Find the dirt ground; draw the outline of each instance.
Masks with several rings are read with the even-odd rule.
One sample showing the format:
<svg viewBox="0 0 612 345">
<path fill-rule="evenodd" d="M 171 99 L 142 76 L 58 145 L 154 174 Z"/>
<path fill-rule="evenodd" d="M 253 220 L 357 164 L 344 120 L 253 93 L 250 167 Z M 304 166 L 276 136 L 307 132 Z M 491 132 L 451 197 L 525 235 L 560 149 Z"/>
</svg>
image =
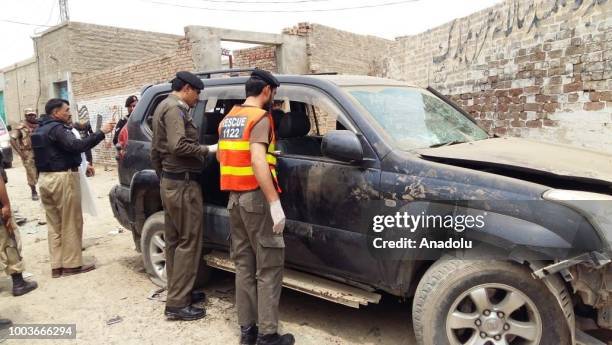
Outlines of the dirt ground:
<svg viewBox="0 0 612 345">
<path fill-rule="evenodd" d="M 116 170 L 105 172 L 101 166 L 97 167 L 97 175 L 89 180 L 97 199 L 98 218 L 85 215 L 84 238 L 84 257 L 87 262 L 95 262 L 98 268 L 90 273 L 51 280 L 48 251 L 46 226 L 37 226 L 37 219 L 41 212 L 40 204 L 31 200 L 24 170 L 17 159 L 14 168 L 7 170 L 9 180 L 8 189 L 13 208 L 29 220 L 20 228 L 27 271 L 39 284 L 39 289 L 20 297 L 13 297 L 10 292 L 11 284 L 9 278 L 0 272 L 0 316 L 11 318 L 16 324 L 49 323 L 62 323 L 77 324 L 77 340 L 7 340 L 7 344 L 238 344 L 238 330 L 234 305 L 233 275 L 216 271 L 206 291 L 208 297 L 206 302 L 207 316 L 201 320 L 190 322 L 167 322 L 163 315 L 164 303 L 146 298 L 157 288 L 146 276 L 140 254 L 135 251 L 131 233 L 127 231 L 116 233 L 120 226 L 113 216 L 108 200 L 108 194 L 112 186 L 117 183 Z M 311 345 L 338 344 L 374 344 L 413 345 L 414 341 L 410 319 L 410 302 L 403 303 L 390 296 L 384 296 L 381 304 L 355 309 L 335 304 L 289 290 L 284 289 L 280 304 L 281 314 L 281 331 L 294 333 L 297 344 Z M 121 321 L 107 326 L 107 321 L 118 316 Z"/>
</svg>

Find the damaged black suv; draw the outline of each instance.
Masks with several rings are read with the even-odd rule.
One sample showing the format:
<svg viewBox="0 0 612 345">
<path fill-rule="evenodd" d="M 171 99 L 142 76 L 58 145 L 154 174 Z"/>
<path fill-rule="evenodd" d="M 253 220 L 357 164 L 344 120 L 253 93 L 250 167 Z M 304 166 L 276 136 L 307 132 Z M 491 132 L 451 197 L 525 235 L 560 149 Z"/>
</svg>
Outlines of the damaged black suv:
<svg viewBox="0 0 612 345">
<path fill-rule="evenodd" d="M 392 80 L 360 76 L 320 75 L 277 75 L 281 85 L 276 96 L 278 105 L 273 114 L 277 126 L 278 170 L 282 204 L 287 217 L 285 286 L 353 307 L 378 302 L 382 293 L 413 299 L 413 323 L 418 343 L 427 345 L 464 344 L 604 344 L 576 328 L 576 317 L 590 317 L 602 329 L 612 329 L 612 273 L 609 266 L 612 235 L 612 156 L 574 148 L 519 139 L 491 137 L 469 115 L 435 91 Z M 150 165 L 151 119 L 156 106 L 171 92 L 169 83 L 144 88 L 142 98 L 128 122 L 129 140 L 126 153 L 119 163 L 119 184 L 112 189 L 110 199 L 116 219 L 132 232 L 137 250 L 142 252 L 144 264 L 153 281 L 160 285 L 165 283 L 164 220 L 157 177 Z M 211 154 L 204 165 L 201 184 L 205 203 L 204 252 L 203 279 L 212 267 L 232 271 L 234 266 L 228 256 L 229 236 L 227 194 L 219 190 L 219 164 Z M 217 72 L 199 73 L 206 87 L 192 113 L 199 130 L 201 144 L 215 144 L 218 140 L 217 126 L 232 107 L 245 101 L 245 77 L 211 78 Z M 477 231 L 462 231 L 459 240 L 455 235 L 424 240 L 424 233 L 410 232 L 402 239 L 376 228 L 376 221 L 400 211 L 424 215 L 433 211 L 455 216 L 461 212 L 469 215 L 481 212 L 486 218 Z M 497 259 L 466 257 L 467 248 L 480 248 Z M 402 247 L 411 241 L 449 247 L 432 255 L 430 246 Z"/>
</svg>

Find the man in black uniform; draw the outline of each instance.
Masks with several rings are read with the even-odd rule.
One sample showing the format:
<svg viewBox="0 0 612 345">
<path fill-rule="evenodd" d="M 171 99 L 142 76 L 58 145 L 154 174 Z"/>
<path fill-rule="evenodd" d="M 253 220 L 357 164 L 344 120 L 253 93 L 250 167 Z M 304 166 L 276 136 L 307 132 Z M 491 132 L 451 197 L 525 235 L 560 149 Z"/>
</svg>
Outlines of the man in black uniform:
<svg viewBox="0 0 612 345">
<path fill-rule="evenodd" d="M 100 130 L 83 140 L 77 139 L 73 133 L 69 102 L 63 99 L 52 99 L 47 102 L 45 109 L 47 115 L 32 136 L 32 144 L 34 151 L 36 166 L 40 174 L 39 181 L 41 199 L 46 212 L 48 227 L 48 240 L 53 278 L 58 278 L 63 275 L 71 275 L 87 272 L 96 268 L 93 264 L 84 265 L 82 259 L 82 241 L 83 219 L 82 215 L 79 174 L 78 169 L 81 163 L 81 154 L 97 145 L 105 138 L 105 134 L 110 133 L 115 125 L 111 122 L 105 123 Z"/>
<path fill-rule="evenodd" d="M 114 131 L 113 138 L 113 144 L 115 147 L 118 143 L 119 135 L 121 131 L 126 124 L 131 114 L 136 106 L 138 102 L 138 96 L 132 95 L 126 99 L 125 104 L 126 109 L 127 107 L 128 114 L 123 118 L 118 121 Z"/>
</svg>

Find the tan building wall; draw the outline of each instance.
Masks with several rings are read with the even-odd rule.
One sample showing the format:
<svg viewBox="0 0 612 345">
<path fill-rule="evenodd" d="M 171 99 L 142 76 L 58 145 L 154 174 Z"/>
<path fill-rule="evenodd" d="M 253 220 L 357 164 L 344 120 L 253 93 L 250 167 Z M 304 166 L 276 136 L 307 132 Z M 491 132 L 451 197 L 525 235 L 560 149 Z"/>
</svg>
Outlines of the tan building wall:
<svg viewBox="0 0 612 345">
<path fill-rule="evenodd" d="M 7 123 L 13 125 L 25 118 L 23 112 L 25 108 L 36 108 L 36 100 L 38 93 L 38 72 L 35 59 L 29 59 L 3 69 L 4 79 L 4 98 Z"/>
<path fill-rule="evenodd" d="M 177 71 L 184 70 L 192 71 L 194 68 L 192 59 L 191 44 L 184 39 L 174 44 L 174 51 L 159 56 L 104 70 L 81 74 L 73 83 L 74 100 L 79 113 L 90 120 L 90 123 L 95 123 L 95 119 L 98 114 L 102 115 L 105 120 L 110 120 L 114 115 L 117 120 L 126 115 L 125 101 L 130 94 L 140 96 L 140 91 L 146 84 L 157 84 L 171 80 Z M 97 164 L 108 165 L 115 165 L 115 149 L 111 144 L 111 139 L 109 135 L 105 142 L 94 149 L 94 160 Z"/>
<path fill-rule="evenodd" d="M 336 72 L 343 74 L 352 74 L 361 75 L 378 76 L 383 73 L 381 62 L 388 51 L 389 46 L 394 41 L 383 39 L 378 37 L 361 35 L 317 24 L 305 24 L 309 27 L 308 42 L 308 51 L 310 70 L 313 73 Z M 298 29 L 298 33 L 305 31 Z"/>
<path fill-rule="evenodd" d="M 305 23 L 299 23 L 298 25 L 283 30 L 283 34 L 302 36 L 307 38 L 307 53 L 310 73 L 324 73 L 335 72 L 341 74 L 348 74 L 378 76 L 384 73 L 382 64 L 393 41 L 373 36 L 356 34 L 351 32 L 340 30 L 319 24 Z"/>
<path fill-rule="evenodd" d="M 59 96 L 57 88 L 61 82 L 66 82 L 72 101 L 74 101 L 73 83 L 83 74 L 125 64 L 174 51 L 182 36 L 104 26 L 74 22 L 70 22 L 45 31 L 38 37 L 34 38 L 35 52 L 41 76 L 41 95 L 37 102 L 39 106 L 39 112 L 43 112 L 45 102 L 50 98 Z"/>
</svg>

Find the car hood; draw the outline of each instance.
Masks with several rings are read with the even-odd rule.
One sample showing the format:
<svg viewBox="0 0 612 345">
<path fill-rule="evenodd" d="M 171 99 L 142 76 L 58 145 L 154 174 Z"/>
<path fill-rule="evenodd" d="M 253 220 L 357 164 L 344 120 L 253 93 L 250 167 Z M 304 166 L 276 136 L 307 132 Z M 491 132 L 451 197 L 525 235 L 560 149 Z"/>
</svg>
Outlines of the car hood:
<svg viewBox="0 0 612 345">
<path fill-rule="evenodd" d="M 480 166 L 500 167 L 529 172 L 536 172 L 555 175 L 559 177 L 572 179 L 602 182 L 608 185 L 612 183 L 612 155 L 563 145 L 540 142 L 517 138 L 494 138 L 460 144 L 416 150 L 423 158 L 446 162 L 450 164 L 457 163 L 475 163 Z"/>
</svg>

